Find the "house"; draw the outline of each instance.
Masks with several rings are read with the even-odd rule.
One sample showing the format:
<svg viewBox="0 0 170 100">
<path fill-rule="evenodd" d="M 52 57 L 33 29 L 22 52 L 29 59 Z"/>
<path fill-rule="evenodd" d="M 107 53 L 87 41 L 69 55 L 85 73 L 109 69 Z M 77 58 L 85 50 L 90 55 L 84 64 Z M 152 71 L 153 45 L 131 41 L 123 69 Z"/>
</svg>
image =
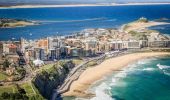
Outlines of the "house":
<svg viewBox="0 0 170 100">
<path fill-rule="evenodd" d="M 6 74 L 11 75 L 14 73 L 15 69 L 15 67 L 8 67 L 10 68 L 6 68 Z"/>
<path fill-rule="evenodd" d="M 17 46 L 15 44 L 11 43 L 3 43 L 3 52 L 9 54 L 16 54 L 17 52 Z"/>
<path fill-rule="evenodd" d="M 17 52 L 17 46 L 13 44 L 9 44 L 8 49 L 9 47 L 9 53 L 12 54 L 16 54 Z"/>
</svg>

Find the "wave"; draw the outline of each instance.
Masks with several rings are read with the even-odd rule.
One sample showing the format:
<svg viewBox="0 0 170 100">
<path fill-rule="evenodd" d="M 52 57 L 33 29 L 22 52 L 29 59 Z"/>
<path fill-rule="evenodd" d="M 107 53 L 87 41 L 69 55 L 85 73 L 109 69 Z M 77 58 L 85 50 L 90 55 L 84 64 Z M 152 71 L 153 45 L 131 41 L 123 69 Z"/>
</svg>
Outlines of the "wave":
<svg viewBox="0 0 170 100">
<path fill-rule="evenodd" d="M 97 87 L 96 86 L 95 94 L 97 95 L 89 100 L 113 100 L 113 98 L 108 94 L 110 93 L 106 93 L 106 89 L 107 90 L 111 88 L 104 82 L 102 84 Z"/>
<path fill-rule="evenodd" d="M 137 64 L 143 64 L 141 65 L 146 64 L 147 64 L 154 60 L 157 60 L 157 57 L 151 57 L 153 58 L 149 58 L 143 59 L 138 61 Z"/>
<path fill-rule="evenodd" d="M 152 71 L 156 69 L 153 68 L 144 68 L 143 71 Z"/>
<path fill-rule="evenodd" d="M 105 20 L 108 21 L 116 21 L 116 19 L 108 19 L 110 20 Z"/>
<path fill-rule="evenodd" d="M 105 81 L 103 82 L 99 85 L 93 89 L 92 89 L 96 95 L 96 96 L 90 99 L 91 100 L 115 100 L 112 96 L 112 94 L 110 92 L 112 87 L 116 85 L 117 86 L 123 86 L 126 84 L 124 82 L 120 82 L 119 78 L 120 79 L 121 79 L 127 76 L 127 73 L 125 68 L 124 70 L 114 75 L 111 79 L 109 77 L 109 81 Z"/>
<path fill-rule="evenodd" d="M 170 67 L 170 66 L 165 65 L 157 64 L 157 67 L 162 70 L 163 69 L 169 69 Z"/>
<path fill-rule="evenodd" d="M 57 21 L 38 21 L 38 22 L 51 23 L 56 23 L 59 22 L 57 23 L 64 22 L 77 22 L 90 21 L 100 20 L 104 20 L 108 18 L 100 17 L 102 18 L 93 18 L 89 19 L 75 20 L 71 20 Z"/>
<path fill-rule="evenodd" d="M 169 73 L 164 70 L 163 73 L 166 75 L 170 76 L 170 73 Z"/>
<path fill-rule="evenodd" d="M 127 75 L 127 73 L 122 71 L 122 72 L 119 73 L 114 76 L 116 78 L 125 78 Z"/>
<path fill-rule="evenodd" d="M 138 61 L 137 64 L 146 64 L 148 62 L 145 60 L 140 60 L 142 61 Z"/>
<path fill-rule="evenodd" d="M 110 78 L 109 76 L 109 80 L 108 78 L 106 82 L 106 80 L 98 85 L 90 89 L 92 91 L 96 94 L 96 96 L 90 99 L 86 99 L 88 100 L 113 100 L 117 98 L 112 95 L 114 94 L 110 94 L 111 89 L 115 87 L 124 87 L 128 84 L 127 83 L 124 79 L 125 78 L 131 73 L 136 73 L 136 71 L 152 71 L 156 69 L 154 68 L 144 68 L 140 69 L 142 68 L 138 69 L 137 67 L 139 67 L 139 64 L 143 64 L 142 65 L 147 63 L 151 63 L 149 62 L 156 59 L 155 58 L 151 59 L 145 59 L 141 60 L 136 63 L 130 64 L 126 67 L 122 69 L 122 70 L 117 73 L 113 74 L 114 75 Z M 85 99 L 81 99 L 84 100 L 85 100 Z"/>
<path fill-rule="evenodd" d="M 116 78 L 112 78 L 112 82 L 108 85 L 113 86 L 117 85 L 116 81 L 117 83 L 117 79 Z"/>
</svg>

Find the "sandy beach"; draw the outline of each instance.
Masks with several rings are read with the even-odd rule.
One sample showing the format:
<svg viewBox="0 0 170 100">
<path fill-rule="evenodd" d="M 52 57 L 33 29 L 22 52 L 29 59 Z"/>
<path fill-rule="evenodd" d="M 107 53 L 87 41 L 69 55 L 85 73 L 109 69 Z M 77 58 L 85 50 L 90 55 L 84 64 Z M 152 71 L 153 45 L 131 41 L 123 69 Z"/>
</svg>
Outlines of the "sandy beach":
<svg viewBox="0 0 170 100">
<path fill-rule="evenodd" d="M 125 30 L 127 33 L 134 30 L 139 30 L 143 29 L 154 26 L 163 25 L 170 24 L 170 23 L 162 22 L 161 22 L 150 21 L 146 23 L 138 22 L 133 22 L 126 25 L 128 25 L 126 29 Z"/>
<path fill-rule="evenodd" d="M 100 4 L 73 4 L 69 5 L 71 4 L 67 5 L 21 5 L 11 6 L 3 7 L 5 6 L 0 7 L 2 9 L 18 8 L 46 8 L 51 7 L 49 8 L 54 7 L 84 7 L 88 6 L 86 7 L 90 6 L 88 7 L 93 6 L 126 6 L 141 5 L 161 5 L 170 4 L 170 3 L 127 3 L 123 4 L 111 3 L 100 3 L 102 4 L 98 3 Z"/>
<path fill-rule="evenodd" d="M 139 53 L 129 54 L 122 56 L 118 56 L 120 57 L 113 58 L 106 60 L 102 63 L 101 64 L 87 69 L 80 75 L 79 79 L 72 84 L 69 91 L 63 94 L 63 96 L 74 96 L 83 97 L 88 95 L 89 94 L 85 92 L 92 84 L 98 80 L 102 79 L 103 77 L 112 73 L 115 71 L 120 70 L 129 64 L 130 64 L 138 60 L 150 57 L 159 56 L 161 56 L 170 55 L 170 53 L 164 52 L 150 52 L 146 53 Z"/>
</svg>

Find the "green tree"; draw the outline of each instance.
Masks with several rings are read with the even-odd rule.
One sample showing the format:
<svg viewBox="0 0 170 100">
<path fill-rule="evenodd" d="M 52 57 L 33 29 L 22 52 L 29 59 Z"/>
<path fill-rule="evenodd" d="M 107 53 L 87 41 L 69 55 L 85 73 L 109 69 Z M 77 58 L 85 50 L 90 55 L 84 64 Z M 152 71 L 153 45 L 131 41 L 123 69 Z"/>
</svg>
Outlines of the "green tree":
<svg viewBox="0 0 170 100">
<path fill-rule="evenodd" d="M 10 95 L 6 92 L 5 92 L 1 94 L 1 97 L 4 99 L 8 99 Z"/>
<path fill-rule="evenodd" d="M 10 66 L 10 62 L 6 59 L 5 60 L 3 63 L 3 68 L 5 69 L 9 67 Z"/>
</svg>

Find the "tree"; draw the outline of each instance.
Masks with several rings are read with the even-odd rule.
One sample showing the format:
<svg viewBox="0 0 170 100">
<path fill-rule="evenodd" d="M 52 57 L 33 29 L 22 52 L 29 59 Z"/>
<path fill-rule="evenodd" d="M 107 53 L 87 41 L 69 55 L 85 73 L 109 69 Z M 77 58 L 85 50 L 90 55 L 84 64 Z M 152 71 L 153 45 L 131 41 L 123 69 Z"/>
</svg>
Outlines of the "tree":
<svg viewBox="0 0 170 100">
<path fill-rule="evenodd" d="M 35 95 L 29 98 L 31 99 L 28 100 L 44 100 L 44 98 L 39 95 Z"/>
<path fill-rule="evenodd" d="M 4 99 L 8 99 L 10 95 L 6 92 L 5 92 L 1 94 L 1 97 Z"/>
<path fill-rule="evenodd" d="M 3 68 L 5 69 L 9 67 L 10 66 L 10 62 L 6 59 L 5 60 L 3 63 Z"/>
<path fill-rule="evenodd" d="M 4 94 L 3 92 L 1 96 L 2 100 L 28 100 L 29 98 L 27 95 L 18 93 L 10 93 L 4 92 Z"/>
</svg>

